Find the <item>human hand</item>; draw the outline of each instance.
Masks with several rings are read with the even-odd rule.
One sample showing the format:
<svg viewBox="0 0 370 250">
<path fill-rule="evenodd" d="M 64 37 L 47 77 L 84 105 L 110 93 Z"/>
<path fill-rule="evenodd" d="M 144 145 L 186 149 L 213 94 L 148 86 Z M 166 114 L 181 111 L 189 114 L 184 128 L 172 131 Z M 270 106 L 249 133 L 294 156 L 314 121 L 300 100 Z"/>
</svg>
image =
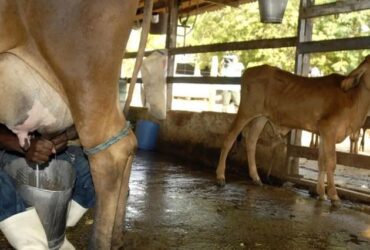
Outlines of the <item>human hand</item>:
<svg viewBox="0 0 370 250">
<path fill-rule="evenodd" d="M 54 145 L 55 151 L 54 153 L 58 153 L 64 151 L 67 147 L 68 141 L 68 137 L 66 133 L 63 133 L 51 139 L 51 141 Z"/>
<path fill-rule="evenodd" d="M 27 161 L 33 162 L 39 164 L 40 164 L 44 163 L 48 161 L 51 154 L 55 153 L 54 143 L 49 140 L 42 138 L 34 138 L 30 140 L 30 145 L 28 149 L 25 153 L 25 157 Z"/>
</svg>

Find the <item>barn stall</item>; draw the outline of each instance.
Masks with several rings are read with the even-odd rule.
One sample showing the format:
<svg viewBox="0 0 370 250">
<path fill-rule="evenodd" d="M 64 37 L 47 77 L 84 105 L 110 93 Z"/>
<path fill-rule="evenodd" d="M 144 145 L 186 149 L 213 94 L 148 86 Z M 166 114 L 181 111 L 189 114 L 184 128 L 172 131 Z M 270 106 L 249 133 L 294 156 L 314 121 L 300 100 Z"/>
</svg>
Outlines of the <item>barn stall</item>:
<svg viewBox="0 0 370 250">
<path fill-rule="evenodd" d="M 167 111 L 165 120 L 159 120 L 152 117 L 146 108 L 132 108 L 128 117 L 134 124 L 141 120 L 148 120 L 159 124 L 160 129 L 155 151 L 139 150 L 134 162 L 130 184 L 131 189 L 127 207 L 125 235 L 125 249 L 330 249 L 334 248 L 353 249 L 368 249 L 370 245 L 370 218 L 368 214 L 369 192 L 365 189 L 340 187 L 339 192 L 340 197 L 345 200 L 342 208 L 333 210 L 328 202 L 319 202 L 307 192 L 314 187 L 315 181 L 303 177 L 300 165 L 300 158 L 317 161 L 317 149 L 301 146 L 301 131 L 292 131 L 288 138 L 281 138 L 275 135 L 270 126 L 266 126 L 257 147 L 257 164 L 265 176 L 264 181 L 279 185 L 267 185 L 260 187 L 252 185 L 247 176 L 244 139 L 240 141 L 229 156 L 227 182 L 224 188 L 217 187 L 214 173 L 224 135 L 229 127 L 235 115 L 217 112 L 195 112 L 171 110 L 172 92 L 173 86 L 179 83 L 198 84 L 240 84 L 240 77 L 176 77 L 175 72 L 175 55 L 188 54 L 292 47 L 296 48 L 296 62 L 295 73 L 308 76 L 310 54 L 314 53 L 347 50 L 361 50 L 370 49 L 370 37 L 357 37 L 318 41 L 312 41 L 312 19 L 324 16 L 370 9 L 370 2 L 350 0 L 317 5 L 312 1 L 301 0 L 297 37 L 288 37 L 183 47 L 176 47 L 176 25 L 179 17 L 215 10 L 228 6 L 237 6 L 251 1 L 156 1 L 154 1 L 154 12 L 167 15 L 166 40 L 166 48 L 168 53 L 167 86 Z M 68 229 L 67 236 L 77 249 L 86 249 L 92 221 L 92 214 L 88 213 L 77 228 Z M 357 169 L 369 170 L 370 157 L 363 155 L 357 155 L 337 151 L 338 164 L 346 166 L 347 172 L 355 173 Z M 5 239 L 0 238 L 0 249 L 9 249 Z M 137 20 L 140 24 L 143 3 L 138 10 Z M 126 53 L 126 58 L 133 58 L 137 53 Z M 369 183 L 369 175 L 365 171 L 365 182 Z M 356 181 L 356 175 L 351 180 Z"/>
</svg>

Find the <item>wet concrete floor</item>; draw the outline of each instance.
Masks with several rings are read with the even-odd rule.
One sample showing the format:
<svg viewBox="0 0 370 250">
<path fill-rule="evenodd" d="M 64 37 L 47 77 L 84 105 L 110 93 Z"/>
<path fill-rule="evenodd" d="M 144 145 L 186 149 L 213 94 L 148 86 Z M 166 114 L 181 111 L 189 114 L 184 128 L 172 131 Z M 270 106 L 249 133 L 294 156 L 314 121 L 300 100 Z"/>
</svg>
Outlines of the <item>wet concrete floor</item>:
<svg viewBox="0 0 370 250">
<path fill-rule="evenodd" d="M 127 209 L 124 249 L 212 249 L 285 249 L 289 250 L 310 249 L 370 249 L 370 215 L 344 206 L 336 210 L 332 210 L 329 202 L 318 202 L 304 191 L 290 188 L 268 186 L 258 187 L 253 185 L 242 176 L 227 176 L 227 185 L 223 188 L 218 188 L 215 184 L 214 169 L 210 170 L 196 164 L 183 162 L 173 157 L 150 152 L 139 151 L 134 162 L 130 183 L 130 193 Z M 92 221 L 92 214 L 90 211 L 83 219 L 76 228 L 68 229 L 67 236 L 77 249 L 86 249 Z M 0 249 L 9 249 L 5 239 L 0 234 Z"/>
</svg>

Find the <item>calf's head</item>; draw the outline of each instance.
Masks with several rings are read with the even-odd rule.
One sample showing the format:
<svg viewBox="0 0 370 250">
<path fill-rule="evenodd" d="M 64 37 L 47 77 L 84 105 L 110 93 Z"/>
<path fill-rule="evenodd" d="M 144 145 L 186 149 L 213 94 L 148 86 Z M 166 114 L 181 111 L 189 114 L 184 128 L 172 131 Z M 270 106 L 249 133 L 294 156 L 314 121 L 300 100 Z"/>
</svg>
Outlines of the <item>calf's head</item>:
<svg viewBox="0 0 370 250">
<path fill-rule="evenodd" d="M 370 55 L 368 55 L 363 62 L 346 77 L 341 83 L 341 88 L 346 91 L 359 85 L 360 83 L 363 84 L 370 90 Z"/>
</svg>

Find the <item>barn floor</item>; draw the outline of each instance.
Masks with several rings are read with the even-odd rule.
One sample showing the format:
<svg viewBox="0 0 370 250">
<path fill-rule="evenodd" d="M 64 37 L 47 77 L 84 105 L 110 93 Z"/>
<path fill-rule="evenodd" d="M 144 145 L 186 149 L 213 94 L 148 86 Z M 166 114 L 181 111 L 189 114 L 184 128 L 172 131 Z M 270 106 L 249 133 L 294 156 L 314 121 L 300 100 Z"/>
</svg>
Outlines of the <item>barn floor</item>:
<svg viewBox="0 0 370 250">
<path fill-rule="evenodd" d="M 320 203 L 308 196 L 306 191 L 269 186 L 257 187 L 253 185 L 242 176 L 232 176 L 228 178 L 226 187 L 220 188 L 215 186 L 214 173 L 192 163 L 182 162 L 172 157 L 144 151 L 138 151 L 134 164 L 130 184 L 130 193 L 127 210 L 124 249 L 230 249 L 363 249 L 370 249 L 370 215 L 353 209 L 349 209 L 346 204 L 338 210 L 331 210 L 329 202 Z M 77 249 L 86 249 L 92 222 L 92 214 L 90 211 L 83 219 L 76 228 L 68 229 L 67 236 Z M 11 249 L 2 235 L 0 235 L 0 249 Z"/>
</svg>

